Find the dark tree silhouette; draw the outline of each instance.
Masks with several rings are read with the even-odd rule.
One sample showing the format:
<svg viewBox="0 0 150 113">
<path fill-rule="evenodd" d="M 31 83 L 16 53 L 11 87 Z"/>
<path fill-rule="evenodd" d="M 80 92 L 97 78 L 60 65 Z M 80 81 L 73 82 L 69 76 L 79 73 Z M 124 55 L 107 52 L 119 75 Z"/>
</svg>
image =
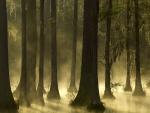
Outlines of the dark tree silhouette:
<svg viewBox="0 0 150 113">
<path fill-rule="evenodd" d="M 131 61 L 130 46 L 130 41 L 131 33 L 130 35 L 131 29 L 130 25 L 131 27 L 130 23 L 131 17 L 131 7 L 130 3 L 131 5 L 131 0 L 127 0 L 127 29 L 126 44 L 127 58 L 127 73 L 126 82 L 125 86 L 124 91 L 132 91 L 132 89 L 130 80 L 131 76 L 130 78 L 131 74 L 129 73 L 131 72 L 130 67 L 131 69 Z"/>
<path fill-rule="evenodd" d="M 18 108 L 18 107 L 15 102 L 11 91 L 9 76 L 9 71 L 8 54 L 8 34 L 7 29 L 8 31 L 7 26 L 7 17 L 6 4 L 6 0 L 0 0 L 0 109 L 6 109 L 6 110 L 10 109 L 17 110 Z"/>
<path fill-rule="evenodd" d="M 60 99 L 60 96 L 58 88 L 57 73 L 57 42 L 56 37 L 57 39 L 56 33 L 56 29 L 57 31 L 56 26 L 56 18 L 57 20 L 56 15 L 56 0 L 51 0 L 51 72 L 52 70 L 51 75 L 51 83 L 50 90 L 47 96 L 48 99 Z"/>
<path fill-rule="evenodd" d="M 44 59 L 46 58 L 45 56 L 49 57 L 50 55 L 49 53 L 50 49 L 50 45 L 49 47 L 50 43 L 50 33 L 49 35 L 51 26 L 50 23 L 50 6 L 51 0 L 44 0 L 44 50 L 45 48 L 44 53 Z M 43 92 L 44 94 L 48 92 L 46 90 L 43 86 Z M 44 65 L 45 66 L 46 66 L 45 63 L 46 65 L 45 61 L 47 60 L 44 60 Z M 45 70 L 45 67 L 44 68 Z M 45 75 L 44 76 L 45 78 Z"/>
<path fill-rule="evenodd" d="M 16 90 L 18 93 L 19 91 L 19 104 L 21 105 L 30 106 L 30 102 L 28 98 L 27 89 L 27 71 L 26 64 L 27 58 L 26 54 L 27 56 L 26 51 L 26 8 L 25 10 L 26 4 L 26 0 L 21 0 L 22 16 L 22 57 L 21 72 L 21 78 L 18 88 L 21 88 Z"/>
<path fill-rule="evenodd" d="M 111 67 L 110 58 L 110 47 L 111 33 L 111 22 L 112 8 L 112 0 L 107 0 L 107 9 L 106 24 L 106 30 L 107 28 L 106 32 L 106 36 L 105 47 L 105 89 L 104 96 L 102 97 L 107 98 L 115 98 L 112 93 L 111 90 L 110 81 L 111 83 L 110 74 Z"/>
<path fill-rule="evenodd" d="M 29 98 L 31 102 L 32 102 L 37 99 L 36 96 L 37 98 L 36 87 L 36 63 L 37 47 L 37 27 L 36 20 L 37 22 L 36 13 L 36 0 L 26 0 L 27 5 L 26 18 L 27 25 L 26 27 L 27 31 L 26 29 L 27 37 L 26 35 L 27 39 L 27 85 Z"/>
<path fill-rule="evenodd" d="M 135 89 L 133 93 L 133 96 L 144 96 L 145 94 L 145 92 L 143 90 L 141 80 L 140 65 L 140 48 L 139 33 L 139 5 L 138 0 L 134 0 L 135 10 L 134 14 L 135 12 L 135 24 L 134 22 L 135 26 L 134 25 L 135 29 L 135 35 L 136 47 L 135 56 L 136 70 L 136 78 L 135 85 Z"/>
<path fill-rule="evenodd" d="M 77 46 L 77 28 L 78 14 L 78 0 L 74 0 L 74 12 L 73 27 L 73 44 L 72 48 L 73 46 L 72 53 L 72 61 L 71 74 L 71 78 L 70 85 L 68 91 L 69 92 L 77 92 L 76 85 L 76 79 L 75 81 L 76 75 L 76 52 L 77 48 L 76 50 Z"/>
<path fill-rule="evenodd" d="M 44 43 L 45 39 L 44 30 L 44 1 L 46 0 L 40 0 L 40 56 L 39 71 L 39 81 L 37 90 L 37 94 L 40 104 L 44 105 L 43 92 L 44 94 Z"/>
<path fill-rule="evenodd" d="M 97 63 L 97 58 L 98 54 L 97 50 L 98 46 L 97 42 L 98 38 L 98 24 L 99 6 L 99 0 L 84 0 L 84 22 L 83 41 L 83 46 L 82 61 L 81 74 L 81 78 L 80 82 L 79 91 L 75 99 L 71 104 L 73 106 L 88 106 L 89 109 L 93 109 L 102 110 L 102 111 L 105 109 L 100 99 L 98 84 L 98 80 Z"/>
</svg>

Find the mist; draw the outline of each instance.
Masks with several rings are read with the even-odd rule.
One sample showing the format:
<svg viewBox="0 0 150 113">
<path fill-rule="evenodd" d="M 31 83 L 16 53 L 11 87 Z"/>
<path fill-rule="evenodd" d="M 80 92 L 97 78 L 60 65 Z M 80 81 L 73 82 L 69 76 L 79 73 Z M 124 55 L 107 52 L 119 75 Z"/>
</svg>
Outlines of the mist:
<svg viewBox="0 0 150 113">
<path fill-rule="evenodd" d="M 36 17 L 32 17 L 27 9 L 25 10 L 27 15 L 31 17 L 26 17 L 28 22 L 34 18 L 36 19 L 36 25 L 37 37 L 32 36 L 37 40 L 31 40 L 32 37 L 28 37 L 27 41 L 33 41 L 31 44 L 27 45 L 27 55 L 33 57 L 31 61 L 36 60 L 35 69 L 35 78 L 27 75 L 29 82 L 26 83 L 26 93 L 30 92 L 33 100 L 30 107 L 20 106 L 17 113 L 85 113 L 150 113 L 149 105 L 150 105 L 149 99 L 150 95 L 150 80 L 149 76 L 150 72 L 150 63 L 149 59 L 150 57 L 149 50 L 150 52 L 149 17 L 149 6 L 145 6 L 142 4 L 150 4 L 147 0 L 142 1 L 136 0 L 137 4 L 133 3 L 129 0 L 129 5 L 127 0 L 117 1 L 119 0 L 101 0 L 98 5 L 98 0 L 92 0 L 94 1 L 90 8 L 84 8 L 91 5 L 82 0 L 78 0 L 77 12 L 74 12 L 75 3 L 74 0 L 58 0 L 55 2 L 51 2 L 57 6 L 53 9 L 49 0 L 44 1 L 43 17 L 44 21 L 43 24 L 44 28 L 43 35 L 44 39 L 43 68 L 43 82 L 42 97 L 44 101 L 44 105 L 41 105 L 41 101 L 33 98 L 32 91 L 28 90 L 29 86 L 34 85 L 37 91 L 40 79 L 40 74 L 41 42 L 41 28 L 42 24 L 41 7 L 41 0 L 35 0 L 36 4 L 35 13 Z M 15 102 L 19 104 L 18 94 L 14 93 L 21 82 L 22 70 L 22 11 L 21 0 L 7 0 L 6 4 L 7 8 L 8 38 L 8 50 L 9 72 L 10 84 Z M 76 39 L 75 75 L 75 86 L 78 91 L 68 91 L 71 81 L 73 60 L 74 58 L 73 54 L 74 36 Z M 52 98 L 52 100 L 47 99 L 52 85 L 52 81 L 57 81 L 58 85 L 58 93 L 60 94 L 60 99 Z M 102 104 L 100 108 L 105 107 L 105 111 L 101 110 L 88 110 L 87 108 L 89 104 L 97 105 Z M 77 106 L 73 107 L 71 103 L 76 102 L 77 95 L 81 95 L 79 103 L 84 106 Z M 32 26 L 27 23 L 26 34 L 31 35 L 30 33 Z M 56 61 L 55 67 L 53 61 L 53 53 L 56 54 Z M 130 87 L 128 91 L 124 90 L 130 82 Z M 77 16 L 76 22 L 76 33 L 74 34 L 75 30 L 75 16 Z M 34 47 L 32 44 L 37 44 L 38 45 L 34 52 Z M 52 42 L 52 37 L 56 38 L 56 42 Z M 99 11 L 96 10 L 93 4 L 97 7 L 99 6 Z M 29 0 L 26 7 L 29 5 L 32 10 Z M 85 26 L 91 26 L 94 28 L 85 28 Z M 97 50 L 97 55 L 93 49 L 95 47 Z M 33 62 L 27 62 L 28 67 Z M 139 9 L 137 10 L 135 5 L 139 5 Z M 139 14 L 138 21 L 135 17 Z M 86 39 L 91 41 L 90 43 L 86 42 Z M 96 46 L 93 45 L 95 40 L 97 40 L 95 44 Z M 137 39 L 139 39 L 139 47 L 137 41 Z M 98 69 L 93 69 L 94 65 Z M 5 113 L 9 113 L 14 111 L 8 111 Z M 56 76 L 52 75 L 55 71 Z M 86 88 L 82 93 L 83 88 L 84 87 Z M 108 10 L 111 12 L 109 16 Z M 85 83 L 86 79 L 89 83 Z M 34 59 L 33 54 L 36 54 Z M 130 57 L 127 56 L 130 52 Z M 98 77 L 98 82 L 96 86 L 97 79 Z M 44 94 L 43 90 L 47 91 Z M 57 91 L 54 91 L 54 96 Z M 55 53 L 53 51 L 55 46 Z M 31 73 L 33 71 L 30 67 Z M 96 93 L 100 95 L 97 97 Z M 54 11 L 57 15 L 53 14 Z M 56 45 L 50 46 L 55 43 Z M 99 88 L 93 87 L 94 85 Z M 56 31 L 56 34 L 52 34 Z M 87 47 L 86 44 L 90 44 Z M 128 59 L 129 57 L 129 65 L 128 63 Z M 53 78 L 57 76 L 57 79 Z M 93 91 L 95 95 L 91 93 Z M 91 99 L 93 100 L 90 104 Z M 85 11 L 86 9 L 90 11 Z M 77 13 L 77 15 L 73 14 Z"/>
</svg>

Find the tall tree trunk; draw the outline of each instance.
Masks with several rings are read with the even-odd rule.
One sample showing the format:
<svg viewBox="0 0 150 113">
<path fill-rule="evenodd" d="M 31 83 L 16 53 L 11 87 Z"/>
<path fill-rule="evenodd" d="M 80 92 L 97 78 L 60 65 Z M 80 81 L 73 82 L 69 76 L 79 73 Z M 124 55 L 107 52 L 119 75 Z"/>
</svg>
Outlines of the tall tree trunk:
<svg viewBox="0 0 150 113">
<path fill-rule="evenodd" d="M 60 4 L 59 8 L 60 6 L 60 11 L 63 16 L 62 17 L 60 21 L 61 21 L 63 24 L 65 19 L 64 16 L 65 16 L 64 11 L 65 13 L 64 8 L 65 0 L 59 0 Z"/>
<path fill-rule="evenodd" d="M 128 0 L 127 1 L 127 29 L 126 44 L 127 58 L 127 71 L 126 84 L 124 90 L 127 91 L 132 91 L 130 79 L 131 77 L 130 78 L 131 74 L 130 76 L 131 69 L 130 71 L 131 65 L 131 61 L 130 46 L 130 38 L 131 34 L 130 36 L 131 29 L 130 25 L 131 15 L 130 10 L 131 10 L 130 6 L 131 8 L 130 2 L 132 1 Z"/>
<path fill-rule="evenodd" d="M 71 74 L 71 78 L 70 85 L 68 91 L 71 92 L 77 92 L 75 79 L 76 77 L 76 52 L 77 48 L 76 50 L 77 46 L 77 28 L 78 14 L 78 0 L 74 0 L 74 12 L 73 27 L 73 44 L 72 48 L 73 46 L 72 53 L 72 61 Z"/>
<path fill-rule="evenodd" d="M 50 4 L 51 0 L 45 0 L 44 3 L 45 1 L 44 6 L 44 39 L 45 37 L 44 41 L 45 39 L 44 46 L 45 50 L 43 51 L 45 52 L 44 55 L 44 59 L 47 58 L 45 59 L 50 58 L 50 51 L 49 53 L 50 49 L 50 45 L 49 47 L 50 43 L 50 39 L 51 41 L 50 37 L 51 37 L 49 33 L 50 33 L 50 27 L 51 29 L 50 20 Z M 45 66 L 47 66 L 47 62 L 45 62 L 47 60 L 44 60 L 44 67 Z M 47 93 L 45 87 L 43 90 L 44 93 Z M 43 76 L 46 78 L 47 78 L 47 76 Z M 46 69 L 45 67 L 44 69 Z"/>
<path fill-rule="evenodd" d="M 51 72 L 52 70 L 51 75 L 51 83 L 50 90 L 47 97 L 49 99 L 60 99 L 60 96 L 58 88 L 57 72 L 57 44 L 56 29 L 57 31 L 56 24 L 57 19 L 56 16 L 56 0 L 51 0 Z"/>
<path fill-rule="evenodd" d="M 44 28 L 45 31 L 44 31 L 45 32 L 45 44 L 46 42 L 50 42 L 49 40 L 50 40 L 50 36 L 49 33 L 50 33 L 50 28 L 51 26 L 50 26 L 50 4 L 51 4 L 51 0 L 45 0 L 45 7 L 44 7 L 44 26 L 45 28 Z M 47 44 L 47 46 L 45 48 L 47 47 L 48 48 L 47 46 L 49 46 L 50 44 Z M 51 48 L 49 47 L 49 48 Z M 46 51 L 45 51 L 46 52 Z M 50 55 L 50 54 L 49 54 Z"/>
<path fill-rule="evenodd" d="M 26 17 L 27 23 L 27 70 L 28 86 L 28 91 L 29 99 L 32 101 L 37 99 L 36 96 L 37 98 L 36 87 L 36 62 L 37 46 L 37 25 L 36 20 L 37 22 L 36 13 L 36 0 L 28 0 L 26 1 L 27 3 L 27 11 L 26 15 L 27 19 Z"/>
<path fill-rule="evenodd" d="M 26 46 L 26 11 L 25 7 L 26 9 L 26 4 L 25 0 L 21 0 L 22 16 L 22 57 L 21 72 L 21 79 L 18 87 L 21 88 L 16 91 L 19 91 L 19 104 L 27 106 L 30 106 L 30 103 L 28 98 L 27 89 L 27 69 L 26 65 L 27 67 L 26 63 L 27 61 Z"/>
<path fill-rule="evenodd" d="M 111 22 L 112 8 L 112 0 L 107 0 L 107 10 L 106 25 L 106 30 L 107 28 L 106 32 L 106 36 L 105 47 L 105 89 L 104 96 L 102 97 L 107 98 L 114 98 L 113 93 L 112 95 L 110 83 L 111 82 L 110 73 L 111 68 L 110 59 L 110 47 L 111 33 Z"/>
<path fill-rule="evenodd" d="M 141 80 L 140 65 L 140 46 L 139 37 L 140 39 L 139 34 L 139 5 L 138 0 L 134 0 L 135 10 L 135 35 L 136 47 L 135 56 L 136 70 L 136 78 L 135 85 L 135 89 L 133 93 L 133 96 L 144 96 L 145 94 L 145 92 L 143 90 Z"/>
<path fill-rule="evenodd" d="M 98 43 L 98 24 L 99 6 L 99 1 L 97 0 L 84 0 L 84 22 L 83 41 L 83 49 L 82 58 L 81 77 L 80 84 L 78 93 L 75 99 L 72 103 L 71 105 L 76 106 L 88 106 L 88 108 L 93 109 L 103 110 L 105 109 L 102 103 L 101 102 L 99 93 L 98 82 L 97 62 L 97 57 L 98 51 L 97 53 L 98 46 L 97 41 Z"/>
<path fill-rule="evenodd" d="M 5 110 L 12 109 L 17 110 L 18 108 L 18 107 L 15 102 L 11 91 L 9 76 L 9 71 L 8 54 L 8 38 L 7 29 L 8 31 L 7 26 L 7 17 L 6 4 L 6 0 L 0 0 L 0 109 L 7 109 Z"/>
<path fill-rule="evenodd" d="M 43 90 L 44 92 L 44 50 L 45 52 L 44 45 L 45 47 L 44 43 L 45 39 L 44 30 L 44 0 L 40 0 L 40 56 L 39 71 L 39 81 L 38 85 L 37 92 L 38 97 L 41 104 L 44 105 L 43 92 L 44 94 Z"/>
</svg>

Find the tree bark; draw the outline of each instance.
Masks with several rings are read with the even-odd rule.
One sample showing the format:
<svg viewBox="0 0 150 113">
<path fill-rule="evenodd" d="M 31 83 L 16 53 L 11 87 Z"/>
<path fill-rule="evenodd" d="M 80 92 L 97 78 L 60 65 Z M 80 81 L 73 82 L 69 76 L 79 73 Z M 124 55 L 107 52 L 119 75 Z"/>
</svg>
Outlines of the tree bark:
<svg viewBox="0 0 150 113">
<path fill-rule="evenodd" d="M 15 102 L 11 91 L 9 75 L 9 70 L 8 53 L 8 34 L 7 29 L 8 31 L 7 24 L 7 17 L 6 4 L 6 0 L 0 0 L 0 109 L 9 110 L 7 109 L 17 110 L 18 108 L 18 107 Z"/>
<path fill-rule="evenodd" d="M 39 71 L 39 81 L 37 90 L 37 94 L 39 99 L 39 101 L 43 106 L 44 104 L 43 94 L 44 92 L 44 50 L 45 52 L 44 45 L 45 47 L 44 42 L 45 42 L 44 27 L 44 0 L 40 0 L 40 56 Z"/>
<path fill-rule="evenodd" d="M 105 49 L 105 87 L 104 96 L 102 97 L 107 98 L 114 98 L 113 93 L 112 95 L 110 83 L 111 82 L 110 73 L 111 68 L 110 59 L 110 48 L 111 34 L 111 22 L 112 8 L 112 0 L 107 0 L 107 6 L 108 4 L 107 9 L 106 24 L 106 34 Z"/>
<path fill-rule="evenodd" d="M 76 85 L 76 79 L 75 81 L 76 77 L 76 54 L 77 48 L 76 50 L 77 46 L 77 29 L 78 25 L 77 27 L 78 15 L 78 0 L 74 0 L 74 12 L 73 27 L 73 44 L 72 48 L 73 46 L 72 53 L 72 61 L 71 74 L 71 78 L 70 85 L 68 91 L 71 92 L 77 92 Z"/>
<path fill-rule="evenodd" d="M 84 0 L 84 22 L 83 41 L 83 45 L 82 58 L 81 77 L 79 89 L 78 93 L 75 99 L 72 103 L 71 105 L 74 106 L 88 106 L 89 109 L 93 109 L 102 110 L 102 111 L 105 109 L 100 99 L 98 84 L 98 80 L 97 63 L 97 58 L 98 54 L 97 50 L 98 46 L 97 41 L 98 43 L 98 24 L 99 6 L 99 1 L 97 0 Z"/>
<path fill-rule="evenodd" d="M 56 29 L 57 31 L 56 24 L 57 19 L 56 16 L 56 0 L 51 0 L 51 72 L 52 70 L 51 75 L 51 83 L 50 90 L 47 97 L 49 99 L 60 99 L 60 96 L 58 88 L 57 72 L 57 42 Z"/>
<path fill-rule="evenodd" d="M 135 56 L 136 70 L 136 78 L 135 85 L 135 89 L 133 93 L 133 96 L 145 96 L 145 92 L 143 90 L 141 80 L 140 65 L 140 44 L 139 37 L 140 39 L 139 34 L 139 5 L 138 0 L 134 0 L 135 10 L 135 24 L 134 22 L 135 26 L 134 25 L 135 29 L 135 35 L 136 47 Z"/>
<path fill-rule="evenodd" d="M 26 61 L 27 63 L 27 58 L 26 49 L 27 51 L 26 44 L 26 4 L 25 0 L 21 0 L 22 16 L 22 57 L 21 72 L 21 78 L 20 82 L 18 86 L 19 89 L 15 90 L 19 92 L 19 104 L 24 105 L 29 107 L 30 106 L 30 102 L 28 98 L 27 89 L 27 68 Z"/>
<path fill-rule="evenodd" d="M 28 82 L 27 80 L 28 84 L 28 92 L 30 101 L 33 101 L 37 99 L 36 96 L 37 98 L 36 87 L 36 63 L 37 47 L 37 26 L 36 9 L 36 0 L 28 0 L 26 1 L 27 3 L 27 17 L 26 15 L 27 23 L 27 74 Z"/>
<path fill-rule="evenodd" d="M 132 1 L 128 0 L 127 1 L 127 31 L 126 44 L 127 58 L 127 71 L 126 84 L 124 90 L 125 91 L 132 91 L 132 89 L 130 80 L 131 76 L 130 78 L 131 74 L 129 73 L 131 72 L 130 67 L 131 69 L 131 61 L 130 46 L 130 38 L 131 34 L 130 36 L 131 29 L 130 24 L 131 17 L 130 10 L 130 5 L 131 7 L 130 2 Z"/>
</svg>

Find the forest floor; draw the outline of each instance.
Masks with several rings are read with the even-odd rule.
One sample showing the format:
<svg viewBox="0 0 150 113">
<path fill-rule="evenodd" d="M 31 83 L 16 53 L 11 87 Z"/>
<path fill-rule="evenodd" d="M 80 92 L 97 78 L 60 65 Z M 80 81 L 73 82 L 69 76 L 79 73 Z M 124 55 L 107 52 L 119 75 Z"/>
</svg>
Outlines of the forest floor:
<svg viewBox="0 0 150 113">
<path fill-rule="evenodd" d="M 134 97 L 133 98 L 132 93 L 128 92 L 129 93 L 124 92 L 122 87 L 121 86 L 117 86 L 119 87 L 115 90 L 114 91 L 114 96 L 117 98 L 113 100 L 102 99 L 103 102 L 106 108 L 105 112 L 103 113 L 150 113 L 150 108 L 149 110 L 150 102 L 150 90 L 148 89 L 146 89 L 146 96 L 144 97 Z M 69 99 L 74 97 L 70 95 L 67 95 L 65 90 L 61 89 L 60 92 L 62 97 L 60 101 L 52 101 L 48 102 L 45 98 L 45 105 L 46 106 L 42 107 L 38 105 L 32 104 L 33 105 L 29 108 L 21 107 L 20 108 L 18 112 L 19 113 L 95 113 L 95 112 L 90 112 L 88 111 L 84 108 L 73 108 L 69 106 L 70 100 L 72 99 Z M 102 93 L 103 87 L 100 92 Z M 97 112 L 96 113 L 100 113 L 101 112 Z M 46 95 L 45 96 L 46 98 Z"/>
</svg>

